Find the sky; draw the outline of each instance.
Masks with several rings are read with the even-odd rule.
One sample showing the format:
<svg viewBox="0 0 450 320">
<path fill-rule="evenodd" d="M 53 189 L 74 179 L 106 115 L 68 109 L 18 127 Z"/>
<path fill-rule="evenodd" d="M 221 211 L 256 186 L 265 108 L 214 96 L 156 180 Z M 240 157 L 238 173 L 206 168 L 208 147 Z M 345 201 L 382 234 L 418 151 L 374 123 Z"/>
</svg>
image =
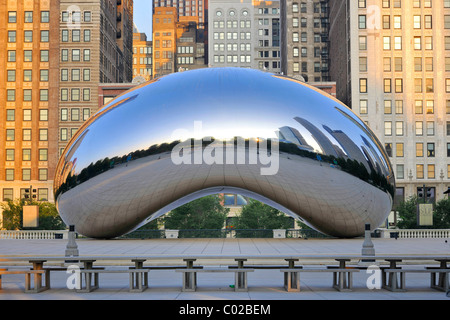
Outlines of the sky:
<svg viewBox="0 0 450 320">
<path fill-rule="evenodd" d="M 146 33 L 148 40 L 151 40 L 152 36 L 152 0 L 134 0 L 134 22 L 138 29 L 142 33 Z"/>
</svg>

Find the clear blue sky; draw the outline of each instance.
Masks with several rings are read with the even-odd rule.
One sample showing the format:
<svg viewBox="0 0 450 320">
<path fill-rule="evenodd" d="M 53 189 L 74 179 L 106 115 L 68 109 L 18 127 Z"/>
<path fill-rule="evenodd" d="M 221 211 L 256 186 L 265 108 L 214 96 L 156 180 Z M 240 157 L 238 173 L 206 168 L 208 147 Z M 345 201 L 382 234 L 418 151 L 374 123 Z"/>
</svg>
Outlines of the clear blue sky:
<svg viewBox="0 0 450 320">
<path fill-rule="evenodd" d="M 134 23 L 138 29 L 140 33 L 146 33 L 148 41 L 152 39 L 152 0 L 134 0 Z"/>
</svg>

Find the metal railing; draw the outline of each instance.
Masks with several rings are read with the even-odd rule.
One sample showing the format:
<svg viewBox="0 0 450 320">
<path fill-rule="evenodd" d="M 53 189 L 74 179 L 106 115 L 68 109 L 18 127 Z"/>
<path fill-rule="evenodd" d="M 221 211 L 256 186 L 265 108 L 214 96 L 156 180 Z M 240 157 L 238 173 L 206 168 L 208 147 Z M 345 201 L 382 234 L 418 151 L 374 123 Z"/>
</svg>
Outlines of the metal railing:
<svg viewBox="0 0 450 320">
<path fill-rule="evenodd" d="M 274 233 L 272 229 L 193 229 L 191 230 L 178 230 L 178 238 L 274 238 Z M 136 230 L 119 238 L 134 239 L 145 239 L 166 238 L 165 230 Z M 308 229 L 298 230 L 300 229 L 286 229 L 286 238 L 330 238 L 330 237 L 314 230 Z"/>
<path fill-rule="evenodd" d="M 67 239 L 68 231 L 66 230 L 0 230 L 0 239 L 18 239 L 39 240 L 62 239 Z"/>
</svg>

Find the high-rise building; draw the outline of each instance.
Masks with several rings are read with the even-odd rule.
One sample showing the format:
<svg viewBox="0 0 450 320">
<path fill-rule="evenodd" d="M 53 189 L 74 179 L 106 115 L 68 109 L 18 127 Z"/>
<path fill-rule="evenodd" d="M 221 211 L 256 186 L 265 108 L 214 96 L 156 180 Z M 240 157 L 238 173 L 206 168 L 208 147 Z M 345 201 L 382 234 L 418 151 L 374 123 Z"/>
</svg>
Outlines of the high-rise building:
<svg viewBox="0 0 450 320">
<path fill-rule="evenodd" d="M 37 200 L 53 201 L 53 179 L 58 159 L 66 144 L 85 120 L 98 109 L 98 87 L 101 82 L 116 82 L 131 81 L 132 69 L 132 28 L 130 33 L 129 23 L 132 19 L 133 0 L 61 0 L 11 1 L 1 0 L 0 5 L 0 36 L 4 40 L 0 56 L 0 65 L 4 71 L 0 75 L 0 96 L 1 106 L 0 121 L 5 139 L 0 140 L 0 184 L 1 200 L 21 198 L 30 186 L 35 190 Z"/>
<path fill-rule="evenodd" d="M 133 2 L 129 0 L 119 2 L 111 0 L 60 0 L 60 70 L 59 121 L 59 151 L 61 155 L 66 144 L 79 128 L 98 108 L 98 89 L 99 83 L 118 83 L 131 81 L 132 67 L 132 29 L 130 34 L 129 21 L 132 17 Z"/>
<path fill-rule="evenodd" d="M 264 1 L 244 0 L 240 1 L 230 0 L 210 0 L 209 5 L 209 38 L 208 42 L 209 46 L 209 65 L 213 67 L 240 67 L 264 70 L 276 73 L 280 73 L 280 1 Z"/>
<path fill-rule="evenodd" d="M 157 77 L 175 72 L 176 68 L 175 63 L 176 41 L 176 25 L 178 18 L 176 8 L 170 7 L 155 7 L 153 13 L 153 30 L 153 76 Z"/>
<path fill-rule="evenodd" d="M 53 200 L 52 190 L 53 178 L 58 158 L 57 142 L 58 138 L 59 64 L 59 0 L 35 1 L 11 1 L 1 0 L 0 5 L 0 37 L 2 44 L 0 59 L 0 102 L 1 106 L 0 119 L 1 135 L 0 144 L 0 183 L 1 201 L 23 197 L 26 189 L 33 187 L 37 200 Z"/>
<path fill-rule="evenodd" d="M 152 77 L 152 41 L 148 41 L 146 33 L 140 33 L 137 29 L 133 35 L 133 81 L 138 77 L 145 81 L 149 81 Z"/>
<path fill-rule="evenodd" d="M 327 82 L 331 81 L 329 74 L 329 11 L 328 0 L 314 0 L 308 1 L 286 0 L 280 1 L 281 7 L 281 70 L 283 74 L 292 77 L 303 80 L 310 83 L 315 82 Z M 339 3 L 344 1 L 334 1 Z"/>
<path fill-rule="evenodd" d="M 206 60 L 204 30 L 199 28 L 198 16 L 178 16 L 176 7 L 155 7 L 153 14 L 153 73 L 154 77 L 181 71 L 189 70 L 207 67 Z"/>
<path fill-rule="evenodd" d="M 357 1 L 330 1 L 330 75 L 337 84 L 337 97 L 352 108 L 371 128 L 379 138 L 389 155 L 396 174 L 397 194 L 402 200 L 414 195 L 423 196 L 425 185 L 428 200 L 438 200 L 444 197 L 443 193 L 450 185 L 450 1 L 446 0 L 439 1 L 423 0 L 406 1 L 396 0 L 361 0 Z"/>
</svg>

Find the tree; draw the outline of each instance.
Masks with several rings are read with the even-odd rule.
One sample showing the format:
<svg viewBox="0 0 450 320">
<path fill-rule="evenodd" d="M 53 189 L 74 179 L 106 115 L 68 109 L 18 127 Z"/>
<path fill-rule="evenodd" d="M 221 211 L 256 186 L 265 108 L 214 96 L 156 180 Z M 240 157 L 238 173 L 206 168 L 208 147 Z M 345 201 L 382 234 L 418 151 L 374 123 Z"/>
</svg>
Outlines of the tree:
<svg viewBox="0 0 450 320">
<path fill-rule="evenodd" d="M 30 202 L 23 199 L 18 199 L 14 200 L 8 200 L 0 205 L 3 210 L 3 228 L 10 230 L 23 230 L 23 205 L 39 205 L 39 227 L 31 229 L 36 230 L 62 230 L 67 228 L 59 215 L 55 205 L 49 202 Z"/>
<path fill-rule="evenodd" d="M 218 195 L 212 195 L 203 197 L 172 210 L 164 219 L 166 229 L 222 229 L 224 225 L 229 209 L 224 207 L 222 204 L 222 198 Z"/>
<path fill-rule="evenodd" d="M 450 228 L 450 199 L 446 198 L 448 199 L 443 199 L 439 201 L 436 205 L 434 212 L 433 221 L 433 226 L 438 229 L 445 229 Z"/>
<path fill-rule="evenodd" d="M 243 207 L 241 212 L 236 218 L 235 229 L 286 229 L 290 228 L 291 224 L 291 219 L 285 215 L 285 214 L 274 208 L 261 202 L 249 198 L 248 204 Z"/>
<path fill-rule="evenodd" d="M 418 196 L 412 196 L 406 201 L 401 202 L 398 206 L 397 209 L 399 216 L 399 220 L 397 224 L 398 228 L 403 229 L 413 229 L 417 228 L 417 212 Z"/>
</svg>

